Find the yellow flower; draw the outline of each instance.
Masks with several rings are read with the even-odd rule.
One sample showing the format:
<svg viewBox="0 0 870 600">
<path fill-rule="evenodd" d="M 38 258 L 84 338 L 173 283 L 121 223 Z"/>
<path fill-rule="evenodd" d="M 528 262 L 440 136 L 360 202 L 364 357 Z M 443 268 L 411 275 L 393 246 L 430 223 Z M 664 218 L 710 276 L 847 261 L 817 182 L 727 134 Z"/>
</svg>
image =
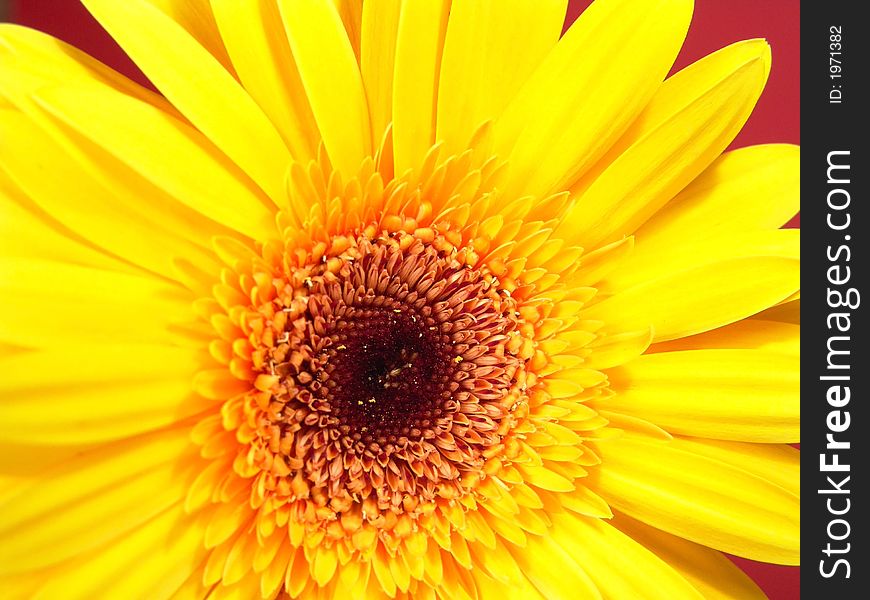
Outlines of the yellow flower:
<svg viewBox="0 0 870 600">
<path fill-rule="evenodd" d="M 395 2 L 336 0 L 84 0 L 89 9 L 164 94 L 153 94 L 45 34 L 10 25 L 0 27 L 0 369 L 0 584 L 4 597 L 89 598 L 506 598 L 748 598 L 762 595 L 719 551 L 784 565 L 798 563 L 798 452 L 786 444 L 798 441 L 798 231 L 777 229 L 797 211 L 798 148 L 772 144 L 721 154 L 745 121 L 768 78 L 770 50 L 760 39 L 736 43 L 665 79 L 690 22 L 689 0 L 598 0 L 560 40 L 565 1 L 445 0 Z"/>
</svg>

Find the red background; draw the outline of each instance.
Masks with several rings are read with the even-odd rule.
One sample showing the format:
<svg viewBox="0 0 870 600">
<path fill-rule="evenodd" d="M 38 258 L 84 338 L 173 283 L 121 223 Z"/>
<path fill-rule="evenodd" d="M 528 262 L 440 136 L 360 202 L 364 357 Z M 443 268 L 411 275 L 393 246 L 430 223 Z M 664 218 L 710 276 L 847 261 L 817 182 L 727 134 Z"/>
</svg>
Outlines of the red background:
<svg viewBox="0 0 870 600">
<path fill-rule="evenodd" d="M 697 0 L 693 22 L 683 49 L 675 64 L 676 70 L 721 47 L 738 40 L 757 37 L 767 38 L 772 47 L 773 63 L 769 82 L 754 112 L 732 147 L 774 142 L 799 143 L 800 85 L 799 0 Z M 50 33 L 86 51 L 122 72 L 145 84 L 145 78 L 119 48 L 98 26 L 76 0 L 19 0 L 11 2 L 11 19 L 15 21 Z M 757 582 L 772 600 L 791 600 L 799 598 L 799 568 L 764 565 L 735 557 L 735 562 Z M 591 0 L 570 0 L 566 24 L 572 22 Z M 798 216 L 791 224 L 799 224 Z"/>
</svg>

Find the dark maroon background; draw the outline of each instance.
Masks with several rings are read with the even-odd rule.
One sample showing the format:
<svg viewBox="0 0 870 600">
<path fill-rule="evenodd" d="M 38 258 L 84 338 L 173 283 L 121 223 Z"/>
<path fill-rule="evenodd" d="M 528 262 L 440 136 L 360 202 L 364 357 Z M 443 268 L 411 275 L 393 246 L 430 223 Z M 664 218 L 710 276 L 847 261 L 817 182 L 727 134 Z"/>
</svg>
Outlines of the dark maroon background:
<svg viewBox="0 0 870 600">
<path fill-rule="evenodd" d="M 798 0 L 697 0 L 693 22 L 683 49 L 676 62 L 676 70 L 717 49 L 738 40 L 756 37 L 766 38 L 772 46 L 773 63 L 769 82 L 752 116 L 732 145 L 736 147 L 773 142 L 799 143 L 800 88 L 800 46 L 799 31 L 800 9 Z M 143 83 L 147 83 L 143 75 L 75 0 L 12 0 L 10 20 L 48 32 L 84 50 L 129 76 Z M 799 598 L 800 568 L 765 565 L 735 557 L 736 562 L 759 584 L 772 600 L 791 600 Z M 572 22 L 591 0 L 570 0 L 566 23 Z M 790 225 L 800 224 L 798 216 Z"/>
</svg>

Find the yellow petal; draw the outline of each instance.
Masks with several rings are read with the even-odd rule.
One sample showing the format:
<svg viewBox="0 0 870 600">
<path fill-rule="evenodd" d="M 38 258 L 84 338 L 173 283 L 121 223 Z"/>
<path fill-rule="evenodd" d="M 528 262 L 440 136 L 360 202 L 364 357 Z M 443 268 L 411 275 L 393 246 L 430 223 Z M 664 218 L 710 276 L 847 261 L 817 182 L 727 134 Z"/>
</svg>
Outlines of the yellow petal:
<svg viewBox="0 0 870 600">
<path fill-rule="evenodd" d="M 641 355 L 649 347 L 653 334 L 652 328 L 644 330 L 599 336 L 586 347 L 590 350 L 590 354 L 583 363 L 586 368 L 597 370 L 608 369 L 625 363 Z"/>
<path fill-rule="evenodd" d="M 402 175 L 409 168 L 419 168 L 435 139 L 435 120 L 439 73 L 450 5 L 450 0 L 434 0 L 427 2 L 403 0 L 397 32 L 393 81 L 392 107 L 395 172 Z"/>
<path fill-rule="evenodd" d="M 626 128 L 649 100 L 667 73 L 683 41 L 692 12 L 692 2 L 680 0 L 649 1 L 645 0 L 598 0 L 585 11 L 526 82 L 495 124 L 496 153 L 510 161 L 510 179 L 505 185 L 506 195 L 519 197 L 527 194 L 542 197 L 564 188 L 598 159 Z"/>
<path fill-rule="evenodd" d="M 332 0 L 340 17 L 348 39 L 353 50 L 357 62 L 359 62 L 361 50 L 362 12 L 364 3 L 360 0 Z"/>
<path fill-rule="evenodd" d="M 794 301 L 800 300 L 801 296 L 800 290 L 798 289 L 793 293 L 779 303 L 780 304 L 786 304 L 790 303 Z"/>
<path fill-rule="evenodd" d="M 526 548 L 518 548 L 510 544 L 505 545 L 524 574 L 545 598 L 580 598 L 591 600 L 601 600 L 603 596 L 584 564 L 554 540 L 553 536 L 548 534 L 543 536 L 530 536 Z"/>
<path fill-rule="evenodd" d="M 494 549 L 490 549 L 480 544 L 470 544 L 469 550 L 473 558 L 475 567 L 472 571 L 485 572 L 500 583 L 505 583 L 522 588 L 528 593 L 535 597 L 537 593 L 523 574 L 501 540 L 498 540 Z M 547 531 L 545 525 L 543 533 Z"/>
<path fill-rule="evenodd" d="M 624 515 L 619 515 L 610 522 L 621 531 L 637 542 L 641 544 L 685 578 L 691 584 L 708 600 L 733 600 L 737 598 L 748 600 L 763 600 L 767 597 L 749 577 L 721 553 L 658 530 Z"/>
<path fill-rule="evenodd" d="M 684 448 L 678 438 L 669 442 L 653 441 L 629 434 L 619 438 L 596 443 L 595 448 L 603 460 L 597 474 L 596 489 L 614 508 L 657 528 L 706 546 L 755 560 L 780 564 L 799 564 L 799 498 L 782 488 L 724 462 L 695 454 Z"/>
<path fill-rule="evenodd" d="M 48 471 L 3 501 L 0 525 L 4 542 L 0 548 L 0 572 L 9 573 L 50 565 L 100 547 L 140 525 L 169 507 L 180 503 L 200 463 L 189 439 L 189 429 L 178 428 L 92 449 Z"/>
<path fill-rule="evenodd" d="M 800 147 L 782 144 L 772 144 L 743 148 L 726 153 L 720 157 L 660 211 L 637 231 L 638 246 L 649 250 L 665 247 L 674 240 L 763 229 L 778 229 L 799 211 L 799 181 Z"/>
<path fill-rule="evenodd" d="M 783 323 L 800 324 L 801 308 L 800 298 L 784 302 L 756 314 L 750 318 L 754 320 L 768 320 Z"/>
<path fill-rule="evenodd" d="M 252 563 L 251 558 L 255 549 L 259 543 L 256 536 L 252 535 L 239 535 L 228 553 L 221 578 L 221 586 L 226 587 L 236 584 L 244 579 L 252 570 Z"/>
<path fill-rule="evenodd" d="M 579 200 L 563 221 L 563 228 L 576 242 L 590 249 L 616 240 L 634 231 L 713 161 L 731 141 L 748 117 L 764 86 L 769 71 L 770 49 L 762 39 L 735 44 L 693 64 L 667 80 L 625 134 L 602 159 L 603 167 L 596 167 L 572 188 Z"/>
<path fill-rule="evenodd" d="M 333 4 L 316 0 L 279 0 L 279 6 L 288 38 L 306 91 L 328 155 L 333 166 L 346 177 L 356 173 L 363 158 L 371 155 L 371 135 L 369 113 L 358 65 L 340 17 Z"/>
<path fill-rule="evenodd" d="M 27 87 L 22 80 L 29 77 L 48 83 L 59 83 L 64 82 L 76 85 L 97 83 L 107 85 L 120 92 L 142 100 L 173 114 L 175 110 L 167 100 L 158 94 L 126 78 L 85 53 L 66 43 L 40 31 L 8 23 L 0 23 L 0 54 L 3 58 L 3 69 L 0 73 L 0 96 L 5 96 L 16 105 L 21 99 L 16 90 Z"/>
<path fill-rule="evenodd" d="M 311 574 L 315 581 L 322 587 L 326 585 L 332 578 L 338 565 L 336 552 L 334 548 L 328 548 L 321 546 L 317 548 L 314 560 L 311 566 Z"/>
<path fill-rule="evenodd" d="M 601 247 L 587 254 L 581 256 L 579 270 L 572 278 L 572 283 L 581 286 L 589 286 L 597 284 L 606 276 L 619 268 L 623 261 L 633 253 L 635 240 L 632 235 L 616 242 Z"/>
<path fill-rule="evenodd" d="M 757 350 L 711 349 L 659 353 L 646 355 L 607 372 L 615 396 L 593 402 L 599 408 L 621 412 L 648 420 L 673 433 L 718 439 L 772 443 L 798 443 L 800 436 L 799 375 L 799 358 Z"/>
<path fill-rule="evenodd" d="M 573 515 L 569 513 L 559 513 L 552 516 L 553 523 L 551 536 L 556 543 L 582 565 L 602 594 L 609 598 L 637 598 L 670 600 L 680 598 L 702 599 L 701 595 L 679 574 L 647 549 L 603 520 Z"/>
<path fill-rule="evenodd" d="M 471 574 L 474 579 L 480 598 L 495 598 L 507 600 L 546 600 L 545 596 L 532 586 L 528 579 L 524 577 L 503 583 L 493 578 L 486 576 L 481 569 L 472 569 Z M 433 600 L 436 596 L 432 595 Z"/>
<path fill-rule="evenodd" d="M 215 20 L 209 0 L 147 0 L 148 3 L 154 5 L 188 32 L 194 38 L 217 60 L 229 71 L 232 72 L 232 67 Z"/>
<path fill-rule="evenodd" d="M 289 152 L 269 119 L 231 74 L 179 24 L 145 0 L 129 0 L 121 3 L 111 0 L 85 0 L 86 7 L 150 79 L 181 112 L 254 180 L 272 198 L 278 201 L 283 195 L 284 173 L 290 158 Z"/>
<path fill-rule="evenodd" d="M 581 318 L 600 320 L 624 330 L 640 329 L 652 325 L 655 333 L 654 342 L 664 341 L 698 333 L 726 325 L 756 313 L 777 303 L 799 288 L 799 261 L 787 258 L 762 256 L 718 261 L 696 268 L 665 275 L 655 280 L 637 285 L 603 300 L 580 312 Z"/>
<path fill-rule="evenodd" d="M 181 582 L 177 589 L 166 596 L 172 600 L 183 600 L 189 598 L 203 598 L 207 597 L 212 588 L 203 584 L 203 567 L 201 563 L 198 567 L 194 568 L 189 576 Z"/>
<path fill-rule="evenodd" d="M 800 356 L 800 324 L 771 321 L 751 318 L 700 334 L 653 345 L 649 352 L 670 352 L 682 350 L 694 350 L 722 348 L 741 349 L 753 349 L 795 356 Z"/>
<path fill-rule="evenodd" d="M 57 87 L 43 90 L 38 96 L 38 102 L 53 115 L 107 151 L 184 204 L 223 225 L 256 239 L 267 240 L 274 236 L 275 229 L 272 214 L 244 176 L 227 161 L 197 132 L 182 122 L 150 106 L 119 94 L 92 89 L 73 89 Z"/>
<path fill-rule="evenodd" d="M 68 348 L 29 352 L 0 360 L 0 367 L 6 375 L 0 383 L 0 392 L 5 400 L 0 405 L 0 434 L 4 440 L 23 443 L 70 444 L 118 439 L 170 424 L 207 408 L 208 404 L 191 397 L 191 380 L 198 367 L 197 353 L 187 349 L 160 346 L 111 344 L 98 346 L 79 345 L 73 353 Z"/>
<path fill-rule="evenodd" d="M 633 432 L 638 433 L 650 438 L 668 441 L 674 438 L 672 435 L 651 422 L 641 418 L 623 413 L 614 412 L 604 409 L 598 409 L 597 412 L 600 417 L 607 420 L 608 426 L 608 430 L 616 429 L 616 431 L 628 430 Z M 601 463 L 599 459 L 595 464 Z"/>
<path fill-rule="evenodd" d="M 98 216 L 111 211 L 111 221 L 121 229 L 131 220 L 157 230 L 144 237 L 151 238 L 167 230 L 206 247 L 210 236 L 219 234 L 222 228 L 167 195 L 144 178 L 138 176 L 92 143 L 59 125 L 34 103 L 32 97 L 44 88 L 56 86 L 82 88 L 112 92 L 138 99 L 173 117 L 180 117 L 175 109 L 162 97 L 128 80 L 81 52 L 39 32 L 22 28 L 11 27 L 0 30 L 0 52 L 4 53 L 3 61 L 4 67 L 0 72 L 0 94 L 6 94 L 12 103 L 33 121 L 27 127 L 40 126 L 59 148 L 49 154 L 47 148 L 30 148 L 35 142 L 24 144 L 19 139 L 11 140 L 9 135 L 0 136 L 0 140 L 8 141 L 16 153 L 27 147 L 33 154 L 25 154 L 25 158 L 46 152 L 42 157 L 56 171 L 71 163 L 67 170 L 77 174 L 76 191 L 88 184 L 99 189 L 82 190 L 82 194 L 94 194 L 86 203 L 90 218 L 84 222 L 96 221 Z M 167 246 L 177 246 L 165 239 L 151 239 L 151 253 L 131 249 L 130 254 L 152 254 Z M 52 215 L 75 211 L 74 207 L 65 206 L 60 198 L 55 200 L 59 204 L 46 209 Z M 141 236 L 122 231 L 130 246 Z M 4 121 L 22 123 L 22 118 L 4 115 Z M 3 50 L 4 43 L 12 49 L 8 53 Z M 80 231 L 87 237 L 90 232 L 85 228 Z M 68 176 L 58 177 L 66 182 L 71 180 Z M 62 152 L 63 158 L 54 157 L 57 152 Z M 142 203 L 141 198 L 149 198 L 149 203 Z M 36 135 L 28 131 L 24 135 Z M 77 200 L 76 205 L 86 202 Z"/>
<path fill-rule="evenodd" d="M 392 119 L 392 91 L 398 26 L 402 4 L 400 0 L 370 0 L 363 3 L 361 22 L 360 69 L 367 97 L 371 122 L 372 145 L 376 148 Z"/>
<path fill-rule="evenodd" d="M 677 437 L 677 446 L 690 452 L 724 462 L 743 470 L 778 486 L 795 495 L 800 495 L 800 450 L 785 444 L 764 444 Z"/>
<path fill-rule="evenodd" d="M 282 585 L 290 557 L 293 555 L 293 549 L 288 537 L 281 535 L 277 535 L 272 538 L 278 538 L 279 541 L 269 543 L 281 544 L 265 564 L 262 565 L 262 569 L 257 569 L 256 562 L 254 568 L 255 572 L 262 571 L 261 576 L 261 586 L 260 590 L 263 597 L 274 597 Z M 263 546 L 259 546 L 255 553 L 255 558 L 259 553 Z"/>
<path fill-rule="evenodd" d="M 247 493 L 243 491 L 233 498 L 216 506 L 204 531 L 203 542 L 206 547 L 214 548 L 227 542 L 232 543 L 233 538 L 238 535 L 247 535 L 243 530 L 250 521 L 252 516 L 252 510 L 247 501 Z"/>
<path fill-rule="evenodd" d="M 202 525 L 196 519 L 185 514 L 178 504 L 111 543 L 68 563 L 45 579 L 37 597 L 41 599 L 60 598 L 89 598 L 98 597 L 131 598 L 135 597 L 168 598 L 185 586 L 197 590 L 201 587 L 188 582 L 192 575 L 199 572 L 206 553 L 202 543 Z"/>
<path fill-rule="evenodd" d="M 320 135 L 309 104 L 282 24 L 277 6 L 273 0 L 254 0 L 243 2 L 235 0 L 212 0 L 211 6 L 221 34 L 241 83 L 278 130 L 294 159 L 304 164 L 315 157 Z"/>
<path fill-rule="evenodd" d="M 71 263 L 110 270 L 130 271 L 131 267 L 109 256 L 87 244 L 84 240 L 72 238 L 72 232 L 68 231 L 24 197 L 20 191 L 10 182 L 0 180 L 0 243 L 0 256 L 4 257 L 37 258 Z M 39 240 L 39 244 L 33 244 L 34 240 Z"/>
<path fill-rule="evenodd" d="M 191 299 L 176 288 L 160 280 L 68 264 L 32 259 L 0 259 L 0 314 L 6 315 L 0 322 L 0 340 L 27 347 L 42 348 L 65 348 L 90 342 L 105 342 L 164 343 L 176 339 L 169 329 L 172 323 L 187 321 L 193 317 L 189 307 Z"/>
<path fill-rule="evenodd" d="M 563 507 L 581 515 L 597 518 L 603 518 L 607 519 L 611 518 L 613 514 L 606 501 L 585 486 L 579 485 L 575 491 L 568 493 L 559 494 L 558 500 Z"/>
<path fill-rule="evenodd" d="M 25 443 L 17 443 L 0 441 L 0 504 L 9 496 L 16 494 L 21 487 L 30 483 L 34 475 L 43 473 L 78 456 L 94 447 L 94 444 L 85 445 L 53 446 Z"/>
<path fill-rule="evenodd" d="M 516 467 L 523 476 L 525 483 L 547 490 L 561 492 L 570 492 L 574 490 L 574 485 L 572 481 L 542 466 L 535 466 L 527 464 L 516 463 Z"/>
<path fill-rule="evenodd" d="M 769 257 L 773 256 L 800 259 L 800 229 L 773 229 L 713 234 L 703 237 L 694 237 L 687 240 L 673 239 L 667 246 L 647 247 L 638 242 L 634 251 L 624 262 L 597 286 L 601 293 L 612 293 L 677 272 L 724 260 L 739 258 Z"/>
<path fill-rule="evenodd" d="M 304 556 L 302 548 L 297 548 L 296 552 L 290 562 L 285 575 L 285 590 L 294 598 L 299 597 L 299 595 L 309 580 L 309 570 L 307 562 Z"/>
<path fill-rule="evenodd" d="M 71 230 L 70 234 L 87 240 L 124 260 L 158 274 L 173 278 L 175 257 L 182 256 L 202 270 L 215 273 L 219 266 L 204 245 L 205 239 L 194 231 L 199 227 L 201 232 L 222 228 L 179 204 L 149 184 L 116 160 L 77 135 L 72 143 L 61 144 L 20 112 L 0 111 L 0 169 L 44 212 L 43 222 L 52 223 L 56 219 Z M 30 244 L 36 255 L 39 246 L 48 245 L 55 234 L 39 244 Z M 149 203 L 142 202 L 143 197 L 149 197 Z"/>
<path fill-rule="evenodd" d="M 387 595 L 391 597 L 395 596 L 396 590 L 396 583 L 389 567 L 390 558 L 382 544 L 379 542 L 376 552 L 371 561 L 372 569 L 376 579 L 380 586 Z M 443 562 L 445 567 L 452 564 L 452 560 Z"/>
<path fill-rule="evenodd" d="M 567 5 L 564 0 L 454 0 L 452 4 L 441 65 L 438 98 L 436 140 L 443 142 L 447 155 L 457 154 L 465 150 L 474 132 L 485 122 L 498 116 L 528 78 L 558 41 Z"/>
</svg>

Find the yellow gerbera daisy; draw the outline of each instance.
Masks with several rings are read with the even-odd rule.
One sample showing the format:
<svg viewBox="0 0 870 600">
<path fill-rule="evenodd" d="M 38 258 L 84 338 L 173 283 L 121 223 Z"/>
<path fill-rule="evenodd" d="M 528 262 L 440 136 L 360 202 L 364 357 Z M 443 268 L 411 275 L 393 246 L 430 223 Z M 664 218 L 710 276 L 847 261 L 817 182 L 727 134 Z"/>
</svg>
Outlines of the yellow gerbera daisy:
<svg viewBox="0 0 870 600">
<path fill-rule="evenodd" d="M 771 54 L 761 39 L 736 43 L 665 79 L 689 26 L 689 0 L 597 0 L 560 39 L 565 0 L 335 0 L 84 0 L 86 5 L 164 95 L 153 94 L 50 36 L 11 25 L 0 26 L 0 366 L 0 586 L 4 597 L 87 598 L 642 598 L 751 598 L 762 594 L 721 552 L 782 564 L 798 563 L 798 452 L 786 444 L 798 441 L 798 231 L 777 229 L 798 210 L 798 148 L 779 144 L 721 154 L 747 118 L 767 79 Z"/>
</svg>

